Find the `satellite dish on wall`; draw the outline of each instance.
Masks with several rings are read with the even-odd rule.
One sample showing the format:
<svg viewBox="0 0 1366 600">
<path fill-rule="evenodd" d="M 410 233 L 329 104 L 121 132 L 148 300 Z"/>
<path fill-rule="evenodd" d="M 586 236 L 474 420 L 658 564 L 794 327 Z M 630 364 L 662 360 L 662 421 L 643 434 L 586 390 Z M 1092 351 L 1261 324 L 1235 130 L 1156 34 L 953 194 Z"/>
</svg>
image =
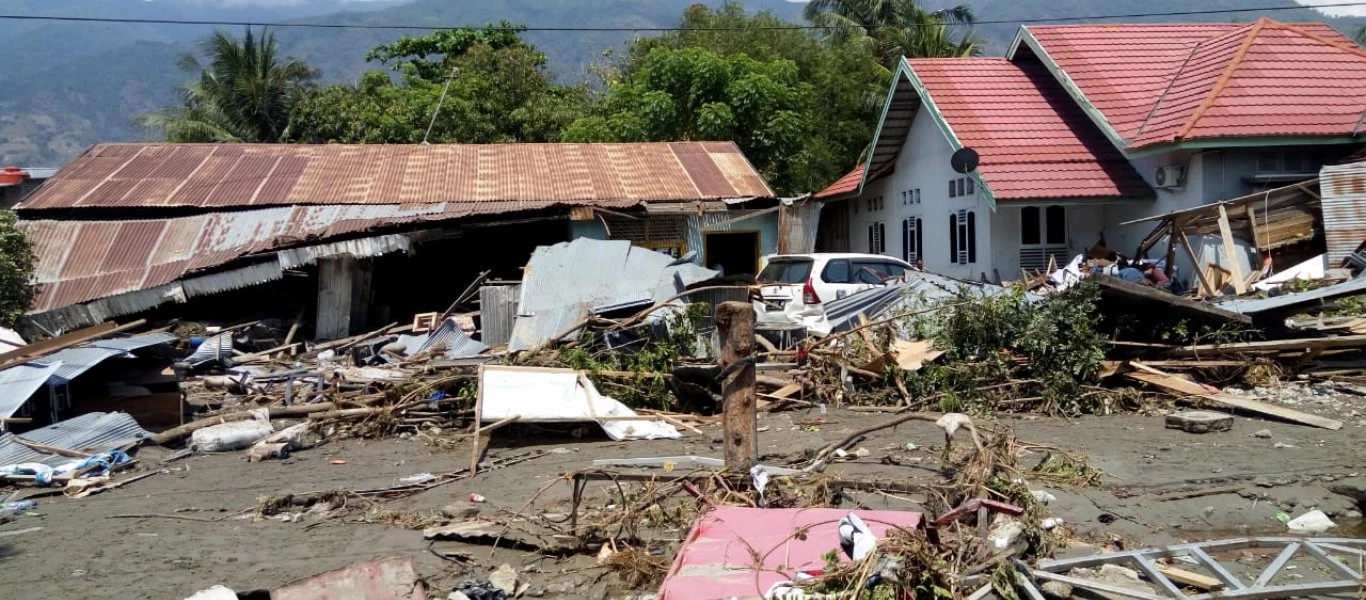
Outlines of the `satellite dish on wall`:
<svg viewBox="0 0 1366 600">
<path fill-rule="evenodd" d="M 975 170 L 979 164 L 980 159 L 978 153 L 970 147 L 964 147 L 954 152 L 951 158 L 951 166 L 954 171 L 961 174 L 966 174 Z"/>
</svg>

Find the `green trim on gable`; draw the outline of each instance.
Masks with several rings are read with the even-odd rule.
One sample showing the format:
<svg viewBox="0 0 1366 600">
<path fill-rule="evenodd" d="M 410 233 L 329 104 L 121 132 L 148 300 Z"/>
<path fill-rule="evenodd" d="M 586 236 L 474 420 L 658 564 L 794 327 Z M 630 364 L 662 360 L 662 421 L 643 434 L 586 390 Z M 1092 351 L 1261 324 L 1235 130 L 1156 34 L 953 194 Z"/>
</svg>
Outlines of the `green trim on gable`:
<svg viewBox="0 0 1366 600">
<path fill-rule="evenodd" d="M 868 180 L 868 176 L 871 170 L 871 164 L 888 114 L 899 83 L 902 71 L 907 66 L 904 58 L 900 60 L 898 69 L 893 74 L 889 88 L 874 136 L 868 148 L 868 155 L 864 163 L 864 168 L 861 174 L 859 184 L 855 191 L 856 195 L 861 195 Z"/>
<path fill-rule="evenodd" d="M 923 106 L 936 124 L 954 151 L 964 148 L 964 146 L 953 131 L 951 126 L 947 122 L 923 83 L 903 58 L 902 63 L 908 66 L 905 70 L 906 76 L 920 98 Z M 985 195 L 990 209 L 994 212 L 996 208 L 996 198 L 990 187 L 978 171 L 974 170 L 969 176 L 973 178 L 979 190 Z"/>
<path fill-rule="evenodd" d="M 1366 140 L 1366 136 L 1266 136 L 1244 137 L 1202 138 L 1150 145 L 1125 152 L 1129 158 L 1140 158 L 1180 150 L 1198 150 L 1232 148 L 1272 148 L 1282 146 L 1347 145 L 1361 143 Z"/>
</svg>

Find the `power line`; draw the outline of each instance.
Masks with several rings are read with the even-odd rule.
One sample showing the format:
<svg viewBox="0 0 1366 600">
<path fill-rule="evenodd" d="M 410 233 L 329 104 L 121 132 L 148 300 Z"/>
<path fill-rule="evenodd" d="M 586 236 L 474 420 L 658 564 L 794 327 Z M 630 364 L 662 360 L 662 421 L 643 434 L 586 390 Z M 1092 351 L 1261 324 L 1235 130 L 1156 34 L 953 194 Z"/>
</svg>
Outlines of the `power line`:
<svg viewBox="0 0 1366 600">
<path fill-rule="evenodd" d="M 269 22 L 130 18 L 0 14 L 0 19 L 7 20 L 89 23 L 265 27 L 274 28 L 393 30 L 413 30 L 430 31 L 440 29 L 465 28 L 536 32 L 650 32 L 792 30 L 829 30 L 856 27 L 848 26 L 795 25 L 789 26 L 692 28 L 674 27 L 543 27 L 455 26 L 360 24 L 291 22 Z M 1292 10 L 1310 10 L 1330 8 L 1365 7 L 1366 1 L 1358 1 L 1308 6 L 1270 6 L 1229 9 L 1199 10 L 1153 13 L 1135 13 L 1060 17 L 1025 20 L 976 20 L 972 25 L 1052 23 L 1230 14 L 1248 12 L 1272 12 Z"/>
</svg>

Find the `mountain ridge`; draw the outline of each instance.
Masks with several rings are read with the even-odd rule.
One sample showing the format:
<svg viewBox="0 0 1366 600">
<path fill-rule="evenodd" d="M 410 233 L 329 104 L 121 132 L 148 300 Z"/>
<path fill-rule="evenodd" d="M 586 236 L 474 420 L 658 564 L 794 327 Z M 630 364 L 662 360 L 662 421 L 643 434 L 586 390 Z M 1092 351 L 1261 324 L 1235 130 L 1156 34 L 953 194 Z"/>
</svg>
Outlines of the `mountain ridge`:
<svg viewBox="0 0 1366 600">
<path fill-rule="evenodd" d="M 0 55 L 11 59 L 0 73 L 0 163 L 39 167 L 58 167 L 95 142 L 149 139 L 155 134 L 133 123 L 134 116 L 176 102 L 176 87 L 189 76 L 176 67 L 177 59 L 214 28 L 206 25 L 178 25 L 0 21 Z M 307 0 L 284 6 L 186 1 L 106 0 L 10 0 L 0 12 L 12 14 L 356 25 L 477 26 L 504 20 L 540 27 L 591 28 L 656 28 L 677 26 L 684 8 L 697 0 L 415 0 L 407 2 L 354 2 L 342 4 L 344 10 L 313 13 L 338 6 L 328 0 Z M 1191 11 L 1190 0 L 1035 0 L 969 0 L 980 22 L 975 31 L 987 41 L 986 54 L 1003 54 L 1022 22 L 1062 17 Z M 363 60 L 370 47 L 416 31 L 385 29 L 310 29 L 276 28 L 284 53 L 303 58 L 321 71 L 325 82 L 354 81 L 363 70 L 384 68 Z M 579 81 L 606 52 L 622 53 L 632 33 L 605 31 L 573 32 L 531 31 L 525 37 L 548 55 L 551 69 L 561 81 Z M 1332 18 L 1288 0 L 1205 0 L 1199 10 L 1228 10 L 1251 6 L 1282 6 L 1294 10 L 1120 19 L 1135 21 L 1173 21 L 1250 20 L 1261 14 L 1285 21 L 1307 20 L 1326 21 L 1347 33 L 1366 23 L 1364 19 Z M 778 0 L 750 0 L 743 3 L 749 10 L 767 10 L 790 20 L 800 20 L 801 4 Z M 936 8 L 959 3 L 955 0 L 924 0 L 927 7 Z"/>
</svg>

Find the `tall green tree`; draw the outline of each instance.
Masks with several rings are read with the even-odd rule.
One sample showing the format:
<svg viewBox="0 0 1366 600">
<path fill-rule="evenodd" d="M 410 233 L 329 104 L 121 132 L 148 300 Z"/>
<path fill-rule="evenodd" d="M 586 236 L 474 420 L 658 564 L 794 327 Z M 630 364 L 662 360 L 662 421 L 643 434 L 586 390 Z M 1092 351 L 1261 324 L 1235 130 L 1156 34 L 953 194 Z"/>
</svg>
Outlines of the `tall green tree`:
<svg viewBox="0 0 1366 600">
<path fill-rule="evenodd" d="M 314 89 L 295 111 L 293 140 L 308 142 L 380 143 L 413 143 L 425 140 L 434 143 L 540 142 L 558 139 L 561 130 L 581 114 L 587 92 L 581 87 L 554 86 L 544 53 L 520 40 L 521 27 L 501 22 L 485 28 L 444 30 L 417 37 L 406 36 L 397 41 L 376 47 L 366 57 L 389 66 L 398 76 L 378 70 L 365 73 L 357 85 L 335 85 Z"/>
<path fill-rule="evenodd" d="M 829 28 L 828 33 L 832 39 L 841 40 L 861 38 L 874 47 L 880 63 L 890 70 L 901 57 L 935 58 L 971 56 L 981 53 L 983 42 L 971 32 L 975 18 L 969 6 L 962 5 L 940 10 L 925 10 L 917 0 L 810 0 L 804 9 L 804 16 L 815 25 Z"/>
<path fill-rule="evenodd" d="M 1358 31 L 1355 37 L 1356 42 L 1362 46 L 1366 46 L 1366 26 L 1362 26 Z"/>
<path fill-rule="evenodd" d="M 33 281 L 36 260 L 30 242 L 16 226 L 17 218 L 14 212 L 4 209 L 0 214 L 0 325 L 11 326 L 24 314 L 33 301 L 36 291 Z"/>
<path fill-rule="evenodd" d="M 604 88 L 590 116 L 575 122 L 561 138 L 567 141 L 658 141 L 682 139 L 722 139 L 736 142 L 779 194 L 798 194 L 821 189 L 855 164 L 872 133 L 886 86 L 886 75 L 867 46 L 853 41 L 822 40 L 767 12 L 749 13 L 736 2 L 714 9 L 698 4 L 686 10 L 679 30 L 633 42 L 620 62 L 603 72 Z"/>
<path fill-rule="evenodd" d="M 175 142 L 279 142 L 288 135 L 291 114 L 297 101 L 316 76 L 301 59 L 281 57 L 275 35 L 267 29 L 258 34 L 249 27 L 240 39 L 218 30 L 204 42 L 203 62 L 191 53 L 181 58 L 181 67 L 198 75 L 181 89 L 182 105 L 168 108 L 139 118 L 146 125 L 162 130 L 167 140 Z"/>
</svg>

